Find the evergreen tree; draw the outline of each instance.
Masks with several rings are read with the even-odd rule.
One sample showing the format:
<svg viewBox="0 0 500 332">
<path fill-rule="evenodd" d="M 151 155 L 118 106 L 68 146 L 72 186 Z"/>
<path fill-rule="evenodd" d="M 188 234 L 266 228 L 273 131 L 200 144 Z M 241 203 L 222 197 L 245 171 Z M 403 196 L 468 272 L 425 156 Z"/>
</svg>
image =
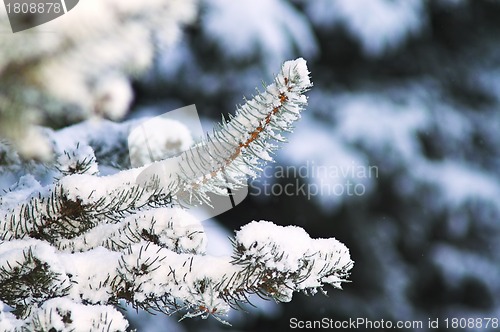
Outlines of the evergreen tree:
<svg viewBox="0 0 500 332">
<path fill-rule="evenodd" d="M 233 255 L 222 257 L 206 254 L 207 239 L 203 224 L 188 211 L 193 206 L 212 203 L 209 194 L 227 196 L 246 183 L 248 177 L 257 177 L 262 167 L 273 159 L 270 155 L 284 139 L 282 133 L 291 132 L 307 101 L 304 93 L 312 86 L 304 58 L 285 62 L 271 84 L 237 109 L 236 114 L 215 127 L 212 133 L 193 144 L 192 137 L 179 135 L 183 125 L 173 122 L 160 122 L 159 131 L 167 131 L 165 140 L 141 148 L 159 150 L 164 158 L 126 169 L 130 164 L 127 154 L 126 138 L 136 121 L 112 122 L 94 117 L 118 118 L 126 112 L 131 98 L 129 81 L 131 58 L 144 67 L 141 51 L 130 49 L 124 34 L 137 34 L 135 41 L 148 48 L 151 42 L 140 39 L 163 27 L 172 34 L 191 17 L 192 3 L 148 1 L 139 6 L 111 0 L 82 3 L 78 15 L 90 14 L 93 5 L 109 14 L 108 21 L 79 32 L 78 26 L 64 31 L 54 43 L 40 42 L 26 50 L 21 43 L 25 35 L 6 38 L 3 43 L 14 47 L 0 51 L 3 77 L 1 84 L 2 133 L 0 166 L 3 180 L 9 186 L 0 199 L 0 327 L 3 331 L 125 331 L 129 324 L 119 309 L 124 304 L 169 315 L 180 312 L 182 318 L 213 316 L 222 323 L 229 310 L 249 301 L 248 295 L 255 294 L 281 302 L 291 301 L 294 292 L 315 293 L 326 284 L 340 288 L 353 264 L 347 248 L 335 239 L 312 239 L 301 227 L 279 226 L 267 221 L 252 221 L 238 230 L 232 240 Z M 123 53 L 104 59 L 84 56 L 90 45 L 98 55 L 111 49 L 99 50 L 111 42 Z M 188 150 L 176 151 L 167 143 L 176 140 Z M 159 22 L 160 14 L 169 15 L 171 21 Z M 36 124 L 61 126 L 57 131 Z M 89 117 L 95 118 L 73 125 L 65 125 Z M 14 75 L 13 68 L 21 71 L 22 75 Z M 113 28 L 123 29 L 114 35 Z"/>
</svg>

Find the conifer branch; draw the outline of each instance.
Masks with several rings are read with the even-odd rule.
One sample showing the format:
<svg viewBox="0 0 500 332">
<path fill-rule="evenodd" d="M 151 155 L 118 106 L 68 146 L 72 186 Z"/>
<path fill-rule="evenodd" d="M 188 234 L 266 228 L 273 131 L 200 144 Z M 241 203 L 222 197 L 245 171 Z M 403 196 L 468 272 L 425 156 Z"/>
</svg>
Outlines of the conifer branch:
<svg viewBox="0 0 500 332">
<path fill-rule="evenodd" d="M 144 171 L 137 181 L 145 181 L 153 175 L 158 175 L 165 186 L 173 186 L 175 190 L 175 196 L 177 200 L 191 205 L 203 202 L 210 203 L 207 194 L 209 192 L 227 196 L 227 188 L 235 189 L 245 183 L 248 177 L 256 177 L 264 164 L 273 160 L 270 154 L 279 147 L 272 142 L 282 142 L 286 139 L 280 134 L 292 131 L 294 122 L 300 118 L 300 113 L 308 101 L 304 94 L 312 85 L 309 78 L 309 72 L 304 59 L 300 58 L 296 60 L 284 62 L 279 74 L 274 79 L 274 83 L 267 86 L 265 91 L 260 93 L 237 109 L 235 116 L 230 115 L 227 121 L 223 118 L 222 122 L 200 143 L 176 157 L 165 161 L 156 163 Z"/>
<path fill-rule="evenodd" d="M 88 329 L 125 331 L 128 323 L 114 307 L 124 301 L 148 311 L 157 311 L 170 315 L 182 311 L 183 318 L 212 316 L 224 323 L 224 318 L 229 310 L 249 301 L 252 294 L 282 302 L 291 300 L 293 293 L 298 291 L 313 294 L 328 284 L 338 287 L 347 280 L 352 264 L 348 249 L 335 239 L 311 239 L 304 230 L 296 227 L 282 227 L 263 221 L 250 223 L 237 232 L 233 241 L 234 251 L 232 257 L 216 257 L 205 255 L 206 239 L 201 223 L 178 205 L 184 203 L 190 205 L 205 202 L 210 204 L 207 193 L 227 194 L 227 188 L 238 188 L 250 176 L 255 177 L 265 162 L 273 161 L 269 153 L 277 149 L 277 142 L 284 141 L 283 132 L 291 131 L 308 99 L 302 94 L 312 86 L 304 59 L 286 62 L 272 84 L 242 106 L 202 141 L 180 155 L 147 165 L 106 176 L 99 176 L 94 150 L 85 142 L 58 158 L 58 178 L 53 184 L 43 187 L 32 177 L 21 178 L 17 187 L 0 198 L 0 306 L 9 305 L 14 311 L 1 314 L 16 330 L 49 330 L 63 326 L 69 331 L 80 324 L 92 324 Z M 87 323 L 81 323 L 75 312 L 85 313 Z"/>
<path fill-rule="evenodd" d="M 154 164 L 148 168 L 138 168 L 103 177 L 87 174 L 74 174 L 64 177 L 53 186 L 29 194 L 15 206 L 5 206 L 0 202 L 0 213 L 3 213 L 5 222 L 0 227 L 4 239 L 19 238 L 28 234 L 30 237 L 46 239 L 53 243 L 59 235 L 67 238 L 93 228 L 99 218 L 114 218 L 136 211 L 149 204 L 165 205 L 170 203 L 170 198 L 193 204 L 203 201 L 208 202 L 207 192 L 227 195 L 227 188 L 234 189 L 243 184 L 249 176 L 257 176 L 257 172 L 264 162 L 272 160 L 268 153 L 278 148 L 271 141 L 282 140 L 281 132 L 291 130 L 294 122 L 300 118 L 300 112 L 308 100 L 303 94 L 311 85 L 307 68 L 303 59 L 286 62 L 272 84 L 267 87 L 266 91 L 258 95 L 237 110 L 236 115 L 220 125 L 203 141 L 180 155 Z M 75 162 L 75 166 L 64 171 L 71 173 L 79 173 L 78 169 L 96 169 L 92 165 L 93 160 L 83 159 Z M 129 179 L 137 179 L 135 184 Z M 67 160 L 75 159 L 68 155 Z M 97 187 L 105 189 L 98 192 Z"/>
</svg>

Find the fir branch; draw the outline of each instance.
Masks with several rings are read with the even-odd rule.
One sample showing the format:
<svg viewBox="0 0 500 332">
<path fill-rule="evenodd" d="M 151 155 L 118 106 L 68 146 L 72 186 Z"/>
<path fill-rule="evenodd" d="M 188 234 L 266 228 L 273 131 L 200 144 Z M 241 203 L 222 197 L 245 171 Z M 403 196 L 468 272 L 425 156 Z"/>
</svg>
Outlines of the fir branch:
<svg viewBox="0 0 500 332">
<path fill-rule="evenodd" d="M 66 298 L 53 298 L 38 308 L 34 308 L 29 317 L 21 323 L 23 327 L 18 331 L 54 331 L 58 330 L 65 331 L 78 331 L 90 329 L 92 331 L 125 331 L 129 324 L 120 312 L 112 306 L 108 305 L 88 305 L 77 303 Z"/>
<path fill-rule="evenodd" d="M 169 313 L 181 310 L 188 312 L 185 317 L 219 315 L 224 315 L 228 310 L 248 301 L 248 295 L 255 294 L 281 302 L 290 301 L 293 293 L 299 291 L 313 294 L 327 284 L 337 287 L 346 280 L 353 265 L 348 249 L 335 239 L 311 239 L 304 230 L 297 227 L 287 227 L 277 226 L 269 222 L 262 221 L 251 223 L 243 227 L 236 235 L 233 259 L 175 253 L 169 250 L 150 244 L 139 244 L 132 246 L 126 255 L 122 256 L 119 269 L 120 280 L 116 285 L 119 294 L 138 307 L 145 309 L 154 309 L 159 302 L 155 301 L 160 298 L 167 307 L 160 310 Z"/>
<path fill-rule="evenodd" d="M 275 225 L 269 222 L 261 221 L 247 224 L 238 232 L 234 243 L 235 253 L 232 264 L 243 266 L 245 284 L 249 290 L 267 297 L 271 297 L 280 302 L 290 302 L 293 291 L 302 291 L 315 293 L 317 288 L 321 288 L 323 284 L 330 284 L 339 289 L 341 283 L 346 281 L 353 263 L 350 259 L 348 249 L 335 239 L 311 239 L 303 229 L 293 226 L 284 227 Z"/>
<path fill-rule="evenodd" d="M 136 307 L 148 310 L 155 310 L 170 314 L 180 311 L 186 312 L 185 317 L 203 316 L 217 316 L 221 321 L 230 308 L 248 301 L 248 294 L 257 294 L 280 301 L 290 301 L 293 292 L 320 288 L 325 284 L 331 284 L 338 287 L 345 279 L 352 265 L 347 248 L 334 239 L 311 239 L 303 230 L 296 227 L 283 227 L 264 221 L 251 223 L 238 232 L 235 239 L 234 257 L 217 257 L 194 254 L 178 253 L 146 241 L 130 245 L 124 252 L 116 252 L 100 247 L 79 253 L 69 254 L 59 252 L 49 245 L 36 240 L 11 242 L 5 248 L 11 248 L 13 243 L 17 243 L 20 251 L 15 255 L 0 252 L 1 284 L 14 285 L 10 280 L 16 280 L 20 287 L 13 287 L 12 296 L 7 298 L 7 304 L 24 313 L 30 312 L 34 304 L 44 302 L 51 298 L 63 295 L 69 299 L 87 304 L 115 304 L 121 299 L 130 302 Z M 19 278 L 18 266 L 28 266 L 26 262 L 17 262 L 19 258 L 27 250 L 51 270 L 44 271 L 39 284 Z M 26 284 L 39 285 L 29 298 L 32 302 L 24 303 L 24 293 L 15 291 Z M 27 275 L 33 275 L 38 269 L 32 268 Z M 10 290 L 2 289 L 2 295 Z"/>
<path fill-rule="evenodd" d="M 58 165 L 56 167 L 60 173 L 64 176 L 75 174 L 85 174 L 98 175 L 98 169 L 95 155 L 93 150 L 90 146 L 82 145 L 78 142 L 74 150 L 67 151 L 65 150 L 62 155 L 58 157 L 57 161 Z"/>
<path fill-rule="evenodd" d="M 7 240 L 0 243 L 0 294 L 4 302 L 14 308 L 15 323 L 28 330 L 49 330 L 56 325 L 72 329 L 79 321 L 73 312 L 84 311 L 92 318 L 92 328 L 126 329 L 126 321 L 112 306 L 124 300 L 139 308 L 171 314 L 184 312 L 183 318 L 212 316 L 224 323 L 224 317 L 229 310 L 249 301 L 250 294 L 282 301 L 289 301 L 295 291 L 301 291 L 313 294 L 327 284 L 338 287 L 346 280 L 353 265 L 346 247 L 334 239 L 312 239 L 301 229 L 294 227 L 280 227 L 268 222 L 254 222 L 242 228 L 233 240 L 234 252 L 233 257 L 215 257 L 204 255 L 206 240 L 202 225 L 175 203 L 209 203 L 207 193 L 227 194 L 226 188 L 236 188 L 244 183 L 248 176 L 256 176 L 263 164 L 272 160 L 270 154 L 284 138 L 280 134 L 291 130 L 307 100 L 303 94 L 311 85 L 304 59 L 286 62 L 272 84 L 240 108 L 197 145 L 175 157 L 108 176 L 96 176 L 97 164 L 92 150 L 87 144 L 61 156 L 59 170 L 63 177 L 45 188 L 32 178 L 23 179 L 16 190 L 5 194 L 0 202 L 0 240 Z"/>
<path fill-rule="evenodd" d="M 83 251 L 92 249 L 101 246 L 114 251 L 126 250 L 130 245 L 141 242 L 146 241 L 178 253 L 183 253 L 204 254 L 206 243 L 206 238 L 202 224 L 187 211 L 178 207 L 172 207 L 170 208 L 157 208 L 132 214 L 115 222 L 107 223 L 103 223 L 76 237 L 68 239 L 64 238 L 58 240 L 56 244 L 59 250 L 68 252 Z"/>
<path fill-rule="evenodd" d="M 63 270 L 52 264 L 51 253 L 54 250 L 48 244 L 38 241 L 29 240 L 25 241 L 21 240 L 16 242 L 6 242 L 0 243 L 0 293 L 2 296 L 2 301 L 14 308 L 14 313 L 18 316 L 25 316 L 29 313 L 29 309 L 32 305 L 42 303 L 54 297 L 67 295 L 71 285 Z"/>
<path fill-rule="evenodd" d="M 42 239 L 54 243 L 62 238 L 71 238 L 79 235 L 95 227 L 104 220 L 119 220 L 125 216 L 146 207 L 155 207 L 171 205 L 170 195 L 165 192 L 165 188 L 160 188 L 157 179 L 152 178 L 148 187 L 134 184 L 129 181 L 110 177 L 99 177 L 88 175 L 78 174 L 65 177 L 51 188 L 46 189 L 42 192 L 34 193 L 28 196 L 27 202 L 5 209 L 3 220 L 0 220 L 0 229 L 3 235 L 2 239 L 22 238 L 26 236 L 33 238 Z M 91 188 L 104 188 L 101 191 Z"/>
<path fill-rule="evenodd" d="M 202 142 L 180 155 L 154 164 L 148 168 L 138 168 L 103 177 L 86 174 L 75 174 L 64 177 L 54 185 L 27 197 L 25 201 L 13 207 L 0 205 L 0 214 L 3 210 L 4 217 L 0 224 L 0 229 L 5 238 L 21 238 L 27 234 L 31 237 L 45 239 L 52 243 L 59 237 L 69 238 L 74 237 L 96 226 L 100 219 L 115 219 L 134 212 L 146 206 L 164 206 L 170 204 L 170 197 L 175 197 L 179 201 L 192 204 L 204 201 L 209 203 L 207 193 L 211 192 L 222 195 L 227 195 L 227 188 L 233 189 L 243 184 L 249 176 L 256 176 L 263 162 L 273 160 L 268 154 L 277 148 L 271 141 L 282 140 L 281 132 L 291 130 L 294 122 L 300 118 L 300 112 L 308 100 L 303 94 L 311 85 L 305 60 L 299 59 L 286 62 L 272 84 L 268 86 L 265 92 L 259 94 L 237 110 L 236 115 L 227 122 L 223 122 L 217 129 Z M 80 168 L 88 165 L 77 159 Z M 94 188 L 106 188 L 99 191 Z"/>
<path fill-rule="evenodd" d="M 224 119 L 204 140 L 192 148 L 175 157 L 168 160 L 156 163 L 144 171 L 138 179 L 139 183 L 146 180 L 153 175 L 158 175 L 166 186 L 174 184 L 175 191 L 177 200 L 191 205 L 203 202 L 210 203 L 207 193 L 211 192 L 222 195 L 227 195 L 227 188 L 233 189 L 237 188 L 246 182 L 248 176 L 255 177 L 264 163 L 272 160 L 270 154 L 278 148 L 273 142 L 281 142 L 285 140 L 280 133 L 292 131 L 294 122 L 300 118 L 300 113 L 307 102 L 307 98 L 303 94 L 312 86 L 305 60 L 301 58 L 293 61 L 288 61 L 283 64 L 281 71 L 275 78 L 273 84 L 268 85 L 265 91 L 260 93 L 237 109 L 235 117 L 230 115 L 228 122 Z"/>
<path fill-rule="evenodd" d="M 255 176 L 263 162 L 267 162 L 272 160 L 268 153 L 278 148 L 271 141 L 282 140 L 280 133 L 291 130 L 294 122 L 300 118 L 300 112 L 305 105 L 307 100 L 303 93 L 311 87 L 308 71 L 304 59 L 298 59 L 284 63 L 279 74 L 274 78 L 274 83 L 268 86 L 264 92 L 259 94 L 239 108 L 234 117 L 230 116 L 228 122 L 223 121 L 221 125 L 199 145 L 181 155 L 181 161 L 179 167 L 181 168 L 179 197 L 191 204 L 195 200 L 207 200 L 206 193 L 223 191 L 228 187 L 228 183 L 235 182 L 235 187 L 246 181 L 246 176 Z"/>
</svg>

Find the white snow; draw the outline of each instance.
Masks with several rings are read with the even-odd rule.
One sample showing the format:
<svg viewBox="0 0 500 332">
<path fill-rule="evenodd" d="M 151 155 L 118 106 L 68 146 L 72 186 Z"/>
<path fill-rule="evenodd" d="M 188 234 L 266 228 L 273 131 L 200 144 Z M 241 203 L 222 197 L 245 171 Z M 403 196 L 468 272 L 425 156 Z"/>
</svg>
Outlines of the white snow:
<svg viewBox="0 0 500 332">
<path fill-rule="evenodd" d="M 22 328 L 23 322 L 22 320 L 18 320 L 15 316 L 15 315 L 8 311 L 8 307 L 1 301 L 0 302 L 0 330 L 3 331 L 8 332 L 12 332 L 17 331 Z"/>
<path fill-rule="evenodd" d="M 148 68 L 152 64 L 155 49 L 172 46 L 179 37 L 181 26 L 194 20 L 196 13 L 195 0 L 168 1 L 148 0 L 141 2 L 141 6 L 131 6 L 128 2 L 112 0 L 87 0 L 79 2 L 77 8 L 45 24 L 14 34 L 4 33 L 0 43 L 0 71 L 5 67 L 15 63 L 30 80 L 24 80 L 21 76 L 15 74 L 5 78 L 10 84 L 25 95 L 5 100 L 13 106 L 6 109 L 10 112 L 16 112 L 15 117 L 18 122 L 14 127 L 1 127 L 2 135 L 11 139 L 18 145 L 19 151 L 29 157 L 35 157 L 45 160 L 50 160 L 50 146 L 36 132 L 32 126 L 47 118 L 67 117 L 68 121 L 76 122 L 93 117 L 106 117 L 119 120 L 127 112 L 132 98 L 132 90 L 130 86 L 130 77 Z M 8 31 L 6 13 L 2 6 L 2 28 Z"/>
<path fill-rule="evenodd" d="M 329 27 L 341 24 L 359 41 L 365 53 L 369 56 L 379 56 L 390 50 L 395 48 L 402 44 L 409 36 L 418 34 L 426 21 L 426 17 L 424 13 L 424 2 L 420 0 L 317 0 L 313 1 L 303 1 L 310 19 L 317 25 Z"/>
<path fill-rule="evenodd" d="M 405 103 L 393 102 L 383 96 L 357 94 L 353 96 L 346 95 L 336 100 L 338 109 L 335 113 L 335 119 L 338 123 L 335 130 L 341 138 L 351 144 L 360 143 L 370 150 L 378 149 L 385 152 L 384 165 L 379 166 L 391 168 L 404 162 L 410 166 L 416 156 L 420 154 L 420 146 L 416 138 L 417 132 L 426 128 L 430 120 L 425 105 L 409 100 Z"/>
<path fill-rule="evenodd" d="M 153 237 L 164 247 L 176 252 L 194 253 L 201 254 L 205 252 L 207 242 L 203 227 L 197 218 L 193 217 L 187 210 L 179 207 L 173 207 L 169 208 L 158 208 L 136 213 L 121 219 L 117 222 L 109 223 L 103 223 L 93 228 L 89 231 L 77 237 L 70 239 L 61 239 L 58 243 L 59 250 L 72 251 L 82 251 L 101 246 L 115 250 L 121 248 L 125 248 L 132 244 L 139 242 L 145 238 Z"/>
<path fill-rule="evenodd" d="M 304 16 L 293 8 L 288 2 L 280 0 L 245 0 L 235 1 L 213 0 L 204 0 L 208 11 L 202 18 L 205 34 L 224 50 L 224 54 L 232 58 L 238 59 L 247 58 L 255 54 L 260 54 L 271 71 L 286 59 L 295 55 L 294 47 L 298 48 L 298 53 L 310 57 L 317 53 L 314 35 Z"/>
<path fill-rule="evenodd" d="M 114 120 L 122 119 L 128 110 L 133 97 L 133 92 L 127 79 L 124 75 L 117 75 L 107 77 L 99 82 L 95 90 L 96 99 L 96 103 L 99 115 L 107 117 Z"/>
<path fill-rule="evenodd" d="M 92 175 L 97 175 L 99 171 L 93 149 L 90 146 L 82 144 L 77 144 L 73 150 L 66 151 L 57 158 L 57 162 L 59 166 L 59 170 L 68 174 L 77 169 L 77 165 L 88 165 L 88 170 L 84 173 Z"/>
<path fill-rule="evenodd" d="M 500 209 L 500 186 L 498 182 L 492 180 L 492 176 L 478 169 L 473 168 L 464 163 L 449 161 L 435 162 L 421 163 L 415 166 L 411 175 L 416 179 L 431 184 L 437 187 L 447 205 L 452 208 L 457 208 L 464 204 L 467 200 L 480 199 L 494 202 Z M 434 203 L 443 203 L 443 201 Z M 433 205 L 431 201 L 429 205 Z"/>
<path fill-rule="evenodd" d="M 349 250 L 341 243 L 334 238 L 324 239 L 311 239 L 304 229 L 294 226 L 279 226 L 267 221 L 254 221 L 243 226 L 236 234 L 237 244 L 245 247 L 245 252 L 240 259 L 249 261 L 257 266 L 261 264 L 260 268 L 292 275 L 297 274 L 304 277 L 296 287 L 302 289 L 320 287 L 326 282 L 338 287 L 345 278 L 344 273 L 350 269 L 353 263 L 350 258 Z M 283 289 L 286 295 L 280 300 L 287 301 L 291 300 L 292 291 Z M 330 275 L 326 275 L 332 267 L 336 272 Z"/>
<path fill-rule="evenodd" d="M 280 157 L 284 164 L 291 164 L 297 170 L 298 175 L 310 185 L 306 187 L 305 199 L 313 199 L 326 209 L 333 209 L 339 207 L 346 200 L 359 193 L 368 194 L 374 190 L 378 174 L 373 172 L 365 156 L 344 143 L 337 131 L 305 114 L 292 135 L 290 136 L 289 143 L 284 147 Z"/>
<path fill-rule="evenodd" d="M 41 326 L 44 330 L 49 330 L 54 328 L 62 332 L 85 332 L 89 331 L 89 327 L 104 331 L 125 331 L 128 326 L 128 322 L 118 310 L 111 306 L 99 305 L 86 305 L 74 302 L 66 298 L 55 298 L 47 301 L 29 317 L 31 321 L 26 324 L 26 329 L 33 329 L 37 326 Z"/>
<path fill-rule="evenodd" d="M 134 125 L 128 137 L 128 144 L 131 163 L 133 167 L 137 167 L 170 157 L 186 150 L 193 145 L 194 142 L 189 129 L 182 123 L 176 120 L 166 119 L 159 116 L 145 121 L 141 121 Z"/>
<path fill-rule="evenodd" d="M 17 205 L 21 201 L 25 200 L 30 197 L 32 193 L 38 190 L 41 190 L 42 188 L 39 182 L 30 174 L 21 177 L 16 184 L 10 187 L 10 191 L 0 197 L 0 202 L 2 207 L 4 208 Z"/>
<path fill-rule="evenodd" d="M 112 292 L 110 277 L 115 276 L 119 266 L 120 253 L 109 250 L 102 247 L 99 247 L 85 252 L 69 254 L 59 252 L 58 256 L 65 268 L 66 272 L 72 275 L 71 279 L 78 285 L 74 286 L 70 289 L 69 295 L 73 300 L 80 299 L 80 298 L 95 304 L 106 304 Z"/>
<path fill-rule="evenodd" d="M 132 121 L 117 123 L 111 121 L 94 118 L 56 131 L 51 131 L 48 133 L 50 138 L 53 142 L 53 148 L 57 155 L 63 155 L 65 150 L 67 152 L 75 150 L 77 146 L 82 146 L 99 143 L 99 147 L 102 149 L 109 150 L 116 149 L 121 138 L 126 136 L 131 127 L 136 122 Z"/>
</svg>

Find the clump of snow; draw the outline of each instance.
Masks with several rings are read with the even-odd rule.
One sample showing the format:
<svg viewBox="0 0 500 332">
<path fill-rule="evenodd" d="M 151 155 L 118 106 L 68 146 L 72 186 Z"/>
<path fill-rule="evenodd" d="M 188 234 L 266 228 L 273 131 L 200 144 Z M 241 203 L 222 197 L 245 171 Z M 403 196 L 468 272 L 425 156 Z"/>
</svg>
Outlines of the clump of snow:
<svg viewBox="0 0 500 332">
<path fill-rule="evenodd" d="M 339 288 L 354 263 L 350 258 L 349 250 L 341 243 L 334 238 L 324 239 L 311 239 L 304 229 L 294 226 L 279 226 L 267 221 L 253 221 L 240 229 L 236 234 L 236 246 L 240 252 L 237 262 L 246 263 L 273 274 L 279 273 L 289 277 L 287 284 L 279 288 L 279 301 L 290 301 L 294 290 L 305 290 L 320 287 L 325 283 L 329 283 Z M 293 283 L 295 287 L 290 287 Z"/>
<path fill-rule="evenodd" d="M 9 190 L 6 194 L 0 197 L 0 205 L 4 208 L 9 206 L 13 206 L 17 205 L 21 201 L 23 201 L 30 197 L 32 193 L 42 188 L 39 182 L 30 174 L 20 177 L 16 184 L 12 185 Z"/>
<path fill-rule="evenodd" d="M 96 114 L 115 120 L 121 119 L 126 113 L 132 100 L 133 94 L 132 90 L 128 81 L 123 75 L 117 75 L 113 76 L 110 76 L 105 79 L 100 81 L 95 89 L 96 101 Z"/>
<path fill-rule="evenodd" d="M 121 253 L 109 250 L 102 247 L 99 247 L 85 252 L 69 254 L 67 253 L 59 253 L 58 258 L 63 265 L 67 273 L 71 275 L 71 280 L 78 286 L 73 286 L 69 292 L 69 296 L 73 299 L 83 299 L 94 304 L 107 303 L 113 291 L 110 277 L 115 276 L 119 265 L 119 261 Z"/>
<path fill-rule="evenodd" d="M 85 332 L 89 331 L 89 326 L 96 330 L 105 331 L 125 331 L 129 325 L 128 322 L 120 312 L 112 306 L 102 305 L 88 305 L 77 303 L 66 298 L 55 298 L 47 301 L 39 308 L 35 309 L 23 327 L 28 330 L 56 330 L 62 332 Z"/>
<path fill-rule="evenodd" d="M 133 167 L 141 166 L 176 155 L 192 146 L 194 142 L 190 131 L 185 125 L 178 121 L 155 116 L 154 118 L 139 123 L 133 127 L 128 138 L 128 144 L 131 163 Z"/>
<path fill-rule="evenodd" d="M 236 234 L 237 241 L 247 249 L 246 255 L 250 256 L 254 260 L 259 260 L 265 263 L 267 267 L 281 271 L 297 270 L 304 265 L 302 261 L 306 256 L 306 252 L 310 250 L 311 246 L 312 240 L 303 228 L 294 226 L 280 227 L 270 222 L 264 221 L 258 222 L 254 221 L 242 227 Z M 286 252 L 286 256 L 277 260 L 276 253 Z"/>
<path fill-rule="evenodd" d="M 53 155 L 50 144 L 47 138 L 40 132 L 39 128 L 33 127 L 29 127 L 21 138 L 17 138 L 16 144 L 17 146 L 17 151 L 25 158 L 32 159 L 36 159 L 44 161 L 50 161 Z"/>
<path fill-rule="evenodd" d="M 163 247 L 179 253 L 185 253 L 202 254 L 205 252 L 207 241 L 204 229 L 200 222 L 186 210 L 179 207 L 174 207 L 170 208 L 159 208 L 133 214 L 124 218 L 117 222 L 113 223 L 106 223 L 98 225 L 86 233 L 74 238 L 68 239 L 61 239 L 58 243 L 59 250 L 70 251 L 82 251 L 101 246 L 111 249 L 120 249 L 125 248 L 132 244 L 147 240 L 151 241 Z"/>
<path fill-rule="evenodd" d="M 63 188 L 67 198 L 73 201 L 80 201 L 85 205 L 94 203 L 103 197 L 108 196 L 109 200 L 113 199 L 110 193 L 115 192 L 121 188 L 125 189 L 130 186 L 130 181 L 124 173 L 119 177 L 113 177 L 109 176 L 105 177 L 97 177 L 85 174 L 76 174 L 74 175 L 67 176 L 61 179 L 59 185 Z M 126 175 L 130 175 L 131 171 L 125 173 L 129 173 Z"/>
<path fill-rule="evenodd" d="M 16 318 L 15 315 L 8 311 L 7 310 L 6 306 L 1 300 L 0 303 L 0 330 L 3 331 L 8 332 L 12 332 L 17 331 L 21 329 L 23 325 L 23 321 Z"/>
<path fill-rule="evenodd" d="M 277 76 L 277 80 L 282 84 L 286 86 L 288 85 L 285 81 L 285 77 L 291 80 L 294 84 L 294 90 L 297 91 L 301 89 L 309 89 L 312 85 L 310 78 L 310 71 L 308 70 L 307 63 L 305 59 L 300 57 L 295 60 L 291 61 L 286 61 L 282 66 L 281 73 Z M 281 91 L 286 93 L 288 89 L 284 89 Z M 304 95 L 300 97 L 305 97 Z"/>
<path fill-rule="evenodd" d="M 92 175 L 97 175 L 99 172 L 98 167 L 94 153 L 94 150 L 90 146 L 77 144 L 74 150 L 66 151 L 61 155 L 57 158 L 58 168 L 63 174 L 73 174 L 77 173 L 82 174 L 84 173 Z"/>
</svg>

